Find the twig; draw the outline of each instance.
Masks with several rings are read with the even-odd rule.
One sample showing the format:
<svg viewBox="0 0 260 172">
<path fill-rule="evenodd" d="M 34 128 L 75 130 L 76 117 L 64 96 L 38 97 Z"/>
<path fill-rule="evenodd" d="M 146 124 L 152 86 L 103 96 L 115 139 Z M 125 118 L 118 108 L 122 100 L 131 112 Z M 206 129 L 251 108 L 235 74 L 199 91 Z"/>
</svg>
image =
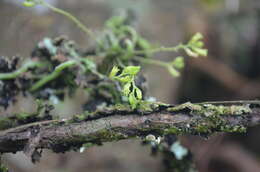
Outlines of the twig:
<svg viewBox="0 0 260 172">
<path fill-rule="evenodd" d="M 29 146 L 32 150 L 28 152 L 34 152 L 40 149 L 50 149 L 56 152 L 63 152 L 80 147 L 85 143 L 97 144 L 135 137 L 144 137 L 149 134 L 161 135 L 168 134 L 179 134 L 208 135 L 217 132 L 244 132 L 247 127 L 260 124 L 260 101 L 240 101 L 238 102 L 216 102 L 211 104 L 207 103 L 195 104 L 187 103 L 178 106 L 159 104 L 155 108 L 148 110 L 139 110 L 139 111 L 128 109 L 129 110 L 112 109 L 94 113 L 85 119 L 80 121 L 70 120 L 55 120 L 32 123 L 2 131 L 0 134 L 0 153 L 23 151 Z M 213 108 L 221 108 L 218 110 Z"/>
</svg>

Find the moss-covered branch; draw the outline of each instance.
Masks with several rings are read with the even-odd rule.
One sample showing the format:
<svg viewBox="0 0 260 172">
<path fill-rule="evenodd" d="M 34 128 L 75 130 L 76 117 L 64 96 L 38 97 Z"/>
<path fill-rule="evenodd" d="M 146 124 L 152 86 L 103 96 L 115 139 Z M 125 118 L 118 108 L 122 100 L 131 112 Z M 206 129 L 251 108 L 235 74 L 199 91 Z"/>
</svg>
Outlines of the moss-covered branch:
<svg viewBox="0 0 260 172">
<path fill-rule="evenodd" d="M 131 108 L 122 107 L 118 106 L 112 107 L 87 115 L 83 118 L 75 117 L 69 120 L 54 120 L 31 123 L 14 128 L 8 129 L 0 132 L 0 153 L 23 151 L 31 156 L 39 149 L 50 149 L 56 152 L 63 152 L 81 147 L 84 143 L 97 144 L 136 137 L 144 137 L 150 134 L 158 135 L 173 134 L 190 134 L 207 136 L 216 132 L 245 132 L 247 127 L 260 124 L 260 101 L 240 101 L 238 102 L 225 102 L 203 103 L 196 104 L 188 103 L 176 106 L 157 103 L 149 104 L 141 109 L 137 110 L 131 110 Z"/>
</svg>

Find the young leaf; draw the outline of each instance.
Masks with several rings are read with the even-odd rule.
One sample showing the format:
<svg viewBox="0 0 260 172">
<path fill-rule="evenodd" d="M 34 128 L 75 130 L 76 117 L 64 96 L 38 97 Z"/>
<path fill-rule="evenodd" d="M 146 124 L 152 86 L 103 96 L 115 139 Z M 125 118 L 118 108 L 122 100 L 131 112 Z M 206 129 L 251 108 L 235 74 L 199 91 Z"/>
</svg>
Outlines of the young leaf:
<svg viewBox="0 0 260 172">
<path fill-rule="evenodd" d="M 135 92 L 137 96 L 137 99 L 140 100 L 142 99 L 142 94 L 141 90 L 137 87 L 135 87 Z"/>
<path fill-rule="evenodd" d="M 194 58 L 198 57 L 198 54 L 194 52 L 189 48 L 186 48 L 184 49 L 187 54 L 191 57 L 195 57 Z"/>
<path fill-rule="evenodd" d="M 202 56 L 207 56 L 208 52 L 208 50 L 207 49 L 203 49 L 198 47 L 192 47 L 193 52 L 194 52 L 199 55 Z"/>
<path fill-rule="evenodd" d="M 203 39 L 203 35 L 200 33 L 196 33 L 191 39 L 189 42 L 189 44 L 192 44 L 197 42 L 202 39 Z"/>
<path fill-rule="evenodd" d="M 25 0 L 22 4 L 24 5 L 22 6 L 28 7 L 32 7 L 36 5 L 37 5 L 37 1 L 35 0 Z"/>
<path fill-rule="evenodd" d="M 122 74 L 126 74 L 134 76 L 135 75 L 140 71 L 140 66 L 129 66 L 125 68 L 124 69 L 122 73 Z"/>
<path fill-rule="evenodd" d="M 125 84 L 123 88 L 123 94 L 126 96 L 128 96 L 131 91 L 130 89 L 131 85 L 131 82 L 130 82 L 126 84 Z"/>
<path fill-rule="evenodd" d="M 178 68 L 176 69 L 180 69 L 184 67 L 184 58 L 182 57 L 176 57 L 172 63 L 173 67 Z"/>
<path fill-rule="evenodd" d="M 171 66 L 170 66 L 167 68 L 170 74 L 174 77 L 178 77 L 180 74 L 178 71 Z"/>
<path fill-rule="evenodd" d="M 111 71 L 109 77 L 110 78 L 112 79 L 113 78 L 116 76 L 120 69 L 116 66 L 114 66 Z"/>
<path fill-rule="evenodd" d="M 120 76 L 116 77 L 117 80 L 123 83 L 127 83 L 132 81 L 133 77 L 134 76 L 127 75 L 122 77 Z"/>
<path fill-rule="evenodd" d="M 134 93 L 135 92 L 131 92 L 129 95 L 128 99 L 132 109 L 135 109 L 137 107 L 138 101 L 135 96 Z"/>
</svg>

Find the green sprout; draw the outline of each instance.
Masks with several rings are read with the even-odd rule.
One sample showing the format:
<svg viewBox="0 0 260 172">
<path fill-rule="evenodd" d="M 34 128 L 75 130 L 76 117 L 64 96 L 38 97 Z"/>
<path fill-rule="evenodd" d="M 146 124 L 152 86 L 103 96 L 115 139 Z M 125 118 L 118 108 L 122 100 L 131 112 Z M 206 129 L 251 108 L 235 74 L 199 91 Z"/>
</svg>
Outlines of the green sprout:
<svg viewBox="0 0 260 172">
<path fill-rule="evenodd" d="M 41 63 L 36 61 L 29 61 L 27 62 L 20 68 L 15 71 L 8 73 L 0 73 L 0 80 L 5 80 L 14 79 L 26 72 L 30 69 L 33 68 L 37 67 L 41 67 L 45 65 Z"/>
<path fill-rule="evenodd" d="M 208 52 L 208 50 L 203 48 L 204 44 L 202 41 L 203 37 L 204 36 L 200 33 L 196 33 L 188 42 L 187 44 L 183 44 L 181 43 L 178 45 L 174 47 L 160 47 L 153 49 L 151 48 L 147 50 L 139 50 L 135 51 L 135 54 L 146 53 L 148 52 L 152 54 L 160 52 L 179 52 L 181 49 L 185 51 L 188 56 L 192 57 L 207 56 Z M 145 58 L 141 56 L 135 55 L 134 59 L 143 63 L 158 65 L 167 69 L 170 74 L 175 77 L 176 77 L 180 76 L 180 72 L 178 70 L 182 69 L 184 66 L 184 58 L 179 56 L 180 57 L 176 57 L 173 61 L 169 62 L 165 62 L 148 58 Z"/>
<path fill-rule="evenodd" d="M 114 66 L 110 73 L 109 77 L 112 79 L 119 81 L 122 85 L 123 89 L 122 90 L 123 95 L 127 97 L 132 109 L 134 109 L 139 105 L 142 100 L 142 92 L 135 84 L 135 77 L 140 70 L 140 66 L 126 66 L 120 74 L 118 74 L 120 70 L 117 66 Z"/>
<path fill-rule="evenodd" d="M 200 33 L 196 33 L 190 40 L 186 46 L 184 48 L 185 51 L 189 56 L 194 57 L 205 56 L 203 57 L 207 56 L 208 52 L 208 50 L 203 48 L 204 44 L 201 40 L 203 39 L 203 35 Z"/>
<path fill-rule="evenodd" d="M 48 8 L 57 13 L 61 14 L 65 16 L 75 23 L 82 31 L 89 35 L 97 41 L 97 47 L 96 51 L 98 55 L 103 57 L 110 58 L 110 60 L 115 61 L 116 65 L 123 67 L 128 65 L 129 60 L 133 59 L 141 62 L 161 66 L 168 70 L 168 71 L 172 76 L 176 77 L 180 76 L 179 70 L 184 67 L 184 57 L 179 57 L 175 58 L 172 62 L 166 62 L 149 58 L 153 54 L 161 52 L 179 52 L 180 50 L 184 50 L 188 56 L 192 57 L 207 56 L 208 50 L 203 48 L 204 44 L 202 41 L 203 37 L 202 33 L 197 33 L 189 40 L 187 44 L 183 44 L 181 43 L 174 47 L 158 47 L 154 48 L 150 43 L 139 35 L 134 28 L 127 24 L 127 20 L 126 16 L 117 16 L 113 17 L 107 21 L 105 25 L 106 29 L 101 37 L 95 38 L 90 30 L 75 17 L 71 14 L 61 9 L 55 7 L 48 3 L 43 0 L 25 0 L 23 5 L 28 7 L 32 7 L 36 5 L 42 5 Z"/>
</svg>

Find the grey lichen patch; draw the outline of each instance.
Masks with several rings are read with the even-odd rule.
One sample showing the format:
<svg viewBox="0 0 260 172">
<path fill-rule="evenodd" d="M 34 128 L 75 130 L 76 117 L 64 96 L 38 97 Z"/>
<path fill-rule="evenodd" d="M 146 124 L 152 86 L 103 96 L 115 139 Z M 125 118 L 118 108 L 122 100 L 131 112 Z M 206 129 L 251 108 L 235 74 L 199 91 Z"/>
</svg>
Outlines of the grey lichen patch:
<svg viewBox="0 0 260 172">
<path fill-rule="evenodd" d="M 216 115 L 239 115 L 251 113 L 252 111 L 249 105 L 234 105 L 228 106 L 220 105 L 206 104 L 200 105 L 202 104 L 195 104 L 188 102 L 174 107 L 170 107 L 166 109 L 171 112 L 176 112 L 180 111 L 187 110 L 187 109 L 196 114 L 207 116 Z"/>
<path fill-rule="evenodd" d="M 217 115 L 240 115 L 247 114 L 252 112 L 251 107 L 250 109 L 249 105 L 233 105 L 229 106 L 219 105 L 207 104 L 205 104 L 201 106 L 201 110 L 195 112 L 206 116 Z"/>
<path fill-rule="evenodd" d="M 198 133 L 210 134 L 216 131 L 221 132 L 245 132 L 246 128 L 243 124 L 239 123 L 232 122 L 226 117 L 232 117 L 232 116 L 236 118 L 242 117 L 247 114 L 251 113 L 253 111 L 246 104 L 245 106 L 239 105 L 240 106 L 235 105 L 229 106 L 225 106 L 221 105 L 217 106 L 211 104 L 207 104 L 202 106 L 202 110 L 198 111 L 194 111 L 195 116 L 196 115 L 200 115 L 202 116 L 198 119 L 192 122 L 193 129 Z"/>
<path fill-rule="evenodd" d="M 181 145 L 182 144 L 178 141 L 177 141 L 171 145 L 170 150 L 175 156 L 177 160 L 182 160 L 188 153 L 188 149 Z"/>
<path fill-rule="evenodd" d="M 202 106 L 194 104 L 190 103 L 192 102 L 188 102 L 186 103 L 172 107 L 167 108 L 167 110 L 171 112 L 175 112 L 184 110 L 188 109 L 192 111 L 200 111 L 202 110 Z"/>
<path fill-rule="evenodd" d="M 171 127 L 164 131 L 167 133 L 182 134 L 188 133 L 192 134 L 196 134 L 208 136 L 215 132 L 245 132 L 247 128 L 243 125 L 245 124 L 233 122 L 228 119 L 233 118 L 244 118 L 248 114 L 252 113 L 252 109 L 250 108 L 248 104 L 242 105 L 233 105 L 229 106 L 209 104 L 193 104 L 189 102 L 173 107 L 167 108 L 167 111 L 177 114 L 180 112 L 188 113 L 193 116 L 193 120 L 189 124 L 188 126 L 184 124 L 178 124 L 178 126 Z"/>
</svg>

